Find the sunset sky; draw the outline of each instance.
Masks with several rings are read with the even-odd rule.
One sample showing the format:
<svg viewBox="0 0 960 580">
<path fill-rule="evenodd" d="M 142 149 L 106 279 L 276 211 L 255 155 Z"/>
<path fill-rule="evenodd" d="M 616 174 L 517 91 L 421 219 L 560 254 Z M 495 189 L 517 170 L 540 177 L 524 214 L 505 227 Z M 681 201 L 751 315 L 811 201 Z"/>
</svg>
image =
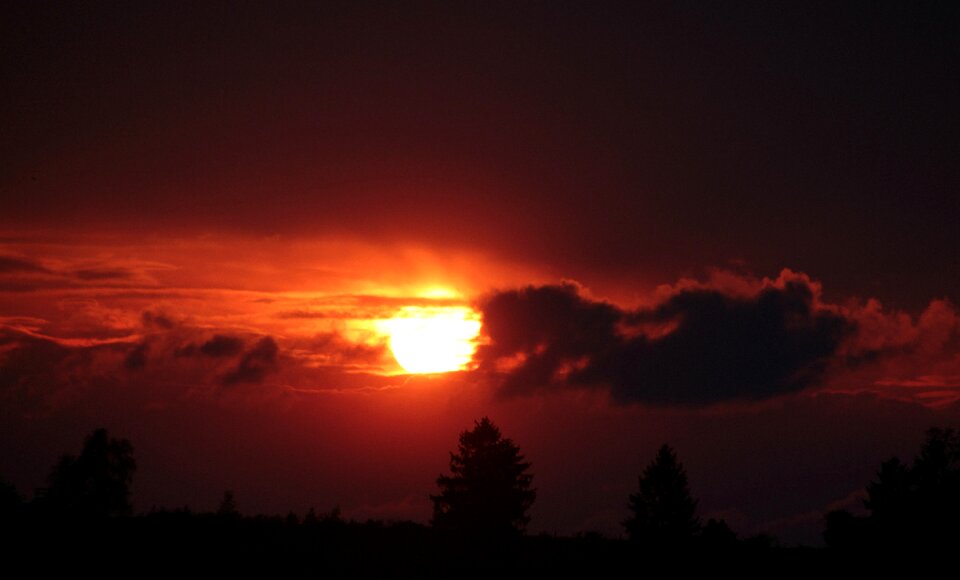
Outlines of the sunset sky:
<svg viewBox="0 0 960 580">
<path fill-rule="evenodd" d="M 0 11 L 0 476 L 30 497 L 63 452 L 78 452 L 84 436 L 101 425 L 133 442 L 138 465 L 133 500 L 138 512 L 162 506 L 213 509 L 228 488 L 245 514 L 341 508 L 345 517 L 429 520 L 436 477 L 446 470 L 459 433 L 487 414 L 530 460 L 537 494 L 529 529 L 566 534 L 592 529 L 617 537 L 639 474 L 663 442 L 675 447 L 703 517 L 724 517 L 741 536 L 766 531 L 790 542 L 818 543 L 824 511 L 839 507 L 861 510 L 864 486 L 888 456 L 912 457 L 928 426 L 960 424 L 960 73 L 960 17 L 956 8 L 908 3 L 480 2 L 395 3 L 13 2 Z M 430 337 L 398 338 L 403 322 L 435 317 L 480 323 L 458 372 L 408 373 L 394 355 L 398 342 L 426 345 Z M 425 350 L 443 350 L 444 337 Z"/>
</svg>

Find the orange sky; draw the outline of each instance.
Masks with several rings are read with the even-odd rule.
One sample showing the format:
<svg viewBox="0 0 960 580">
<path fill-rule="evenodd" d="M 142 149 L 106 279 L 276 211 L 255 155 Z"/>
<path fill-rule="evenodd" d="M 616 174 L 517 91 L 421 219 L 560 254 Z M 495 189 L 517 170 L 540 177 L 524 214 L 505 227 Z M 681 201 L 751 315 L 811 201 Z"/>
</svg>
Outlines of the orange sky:
<svg viewBox="0 0 960 580">
<path fill-rule="evenodd" d="M 602 293 L 582 279 L 578 292 L 586 304 L 607 301 L 619 308 L 653 308 L 687 291 L 714 291 L 752 301 L 764 288 L 781 288 L 791 279 L 815 289 L 815 307 L 857 323 L 858 330 L 841 343 L 825 374 L 803 391 L 755 403 L 739 401 L 674 409 L 612 400 L 607 390 L 558 384 L 520 393 L 499 392 L 491 375 L 476 371 L 420 378 L 403 375 L 376 323 L 406 306 L 469 305 L 482 311 L 487 299 L 514 288 L 560 283 L 550 270 L 504 262 L 479 254 L 409 245 L 383 246 L 348 241 L 204 236 L 171 238 L 100 235 L 22 236 L 1 245 L 4 268 L 0 275 L 1 380 L 9 403 L 3 415 L 16 440 L 38 438 L 32 446 L 4 448 L 20 486 L 38 486 L 50 460 L 80 439 L 85 429 L 102 423 L 133 438 L 141 461 L 138 508 L 184 503 L 207 508 L 225 487 L 236 490 L 242 508 L 269 511 L 340 505 L 349 517 L 427 518 L 429 493 L 459 432 L 482 414 L 491 415 L 533 460 L 541 490 L 534 513 L 535 529 L 574 531 L 589 527 L 618 534 L 619 510 L 637 472 L 662 439 L 679 445 L 707 509 L 749 530 L 767 529 L 808 539 L 820 504 L 858 500 L 854 480 L 870 476 L 871 460 L 840 477 L 830 477 L 804 501 L 785 502 L 773 491 L 787 472 L 803 478 L 863 456 L 880 459 L 885 449 L 907 448 L 926 423 L 956 415 L 960 372 L 957 313 L 949 302 L 934 301 L 918 316 L 885 308 L 876 300 L 824 301 L 816 280 L 788 271 L 765 280 L 727 269 L 653 286 L 652 291 L 606 284 Z M 739 487 L 710 486 L 717 477 L 752 479 L 749 503 Z M 782 444 L 806 459 L 794 465 L 777 467 Z M 752 477 L 747 452 L 763 457 L 774 467 Z M 838 413 L 848 418 L 828 428 L 810 426 Z M 826 450 L 837 437 L 850 439 L 835 451 Z M 709 425 L 728 433 L 719 440 L 709 433 Z M 668 324 L 651 337 L 677 331 Z M 788 424 L 805 435 L 787 434 Z M 727 457 L 722 467 L 710 455 Z M 628 453 L 623 441 L 637 441 Z M 765 495 L 754 486 L 772 486 Z"/>
</svg>

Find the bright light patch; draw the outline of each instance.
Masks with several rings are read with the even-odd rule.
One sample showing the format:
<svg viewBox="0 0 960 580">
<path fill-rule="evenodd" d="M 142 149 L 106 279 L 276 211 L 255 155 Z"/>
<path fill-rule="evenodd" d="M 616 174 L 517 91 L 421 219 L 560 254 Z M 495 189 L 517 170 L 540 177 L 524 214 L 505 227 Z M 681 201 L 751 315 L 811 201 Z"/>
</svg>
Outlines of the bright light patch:
<svg viewBox="0 0 960 580">
<path fill-rule="evenodd" d="M 421 291 L 418 295 L 427 298 L 456 298 L 460 296 L 456 291 L 446 287 L 440 286 L 432 286 L 434 287 L 429 287 Z"/>
<path fill-rule="evenodd" d="M 393 318 L 380 323 L 389 337 L 390 347 L 398 363 L 409 373 L 439 373 L 463 370 L 471 360 L 476 348 L 476 341 L 481 325 L 479 315 L 468 307 L 404 307 Z"/>
</svg>

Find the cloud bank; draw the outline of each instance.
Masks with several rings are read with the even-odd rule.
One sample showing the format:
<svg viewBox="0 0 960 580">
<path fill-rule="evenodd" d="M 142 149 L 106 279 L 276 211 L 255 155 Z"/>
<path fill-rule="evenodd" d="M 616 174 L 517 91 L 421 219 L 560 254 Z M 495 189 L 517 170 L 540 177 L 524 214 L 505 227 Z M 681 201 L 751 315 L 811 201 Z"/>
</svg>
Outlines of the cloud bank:
<svg viewBox="0 0 960 580">
<path fill-rule="evenodd" d="M 492 293 L 480 301 L 487 343 L 477 349 L 478 368 L 493 378 L 503 394 L 512 395 L 560 387 L 607 388 L 614 403 L 698 406 L 736 400 L 761 400 L 826 383 L 827 376 L 887 360 L 888 371 L 923 352 L 944 358 L 943 347 L 956 332 L 956 312 L 947 302 L 935 300 L 915 324 L 907 314 L 884 312 L 876 301 L 840 306 L 822 302 L 820 285 L 805 275 L 785 270 L 776 280 L 759 280 L 725 274 L 708 283 L 686 281 L 661 289 L 657 303 L 631 310 L 585 296 L 575 284 L 535 286 Z"/>
</svg>

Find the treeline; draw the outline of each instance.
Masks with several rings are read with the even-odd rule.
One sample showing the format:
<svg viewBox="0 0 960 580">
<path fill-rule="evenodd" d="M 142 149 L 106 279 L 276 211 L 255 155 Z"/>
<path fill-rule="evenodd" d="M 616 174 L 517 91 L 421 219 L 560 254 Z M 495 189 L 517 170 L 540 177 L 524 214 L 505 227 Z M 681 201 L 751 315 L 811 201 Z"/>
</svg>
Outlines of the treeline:
<svg viewBox="0 0 960 580">
<path fill-rule="evenodd" d="M 931 428 L 928 432 L 919 452 L 910 464 L 894 457 L 882 463 L 875 479 L 867 485 L 864 506 L 870 514 L 857 517 L 845 509 L 827 513 L 824 538 L 828 547 L 839 550 L 852 551 L 892 550 L 929 551 L 954 550 L 960 543 L 960 433 L 952 429 Z"/>
<path fill-rule="evenodd" d="M 448 570 L 590 570 L 635 567 L 653 556 L 699 554 L 701 558 L 675 560 L 687 567 L 732 558 L 741 560 L 816 563 L 829 557 L 879 549 L 938 549 L 957 545 L 960 516 L 960 434 L 951 429 L 930 429 L 917 457 L 909 465 L 895 458 L 881 464 L 876 480 L 867 484 L 866 517 L 839 510 L 825 514 L 825 549 L 784 548 L 768 535 L 740 538 L 723 520 L 700 521 L 683 466 L 670 446 L 664 445 L 639 477 L 637 490 L 627 498 L 628 518 L 623 522 L 626 538 L 607 538 L 592 532 L 569 537 L 526 534 L 527 512 L 537 496 L 526 462 L 516 446 L 486 417 L 460 435 L 459 452 L 451 454 L 450 474 L 439 476 L 431 524 L 344 520 L 338 510 L 281 516 L 242 516 L 232 493 L 226 491 L 218 509 L 212 512 L 160 509 L 133 515 L 129 489 L 137 466 L 129 440 L 112 438 L 103 428 L 89 435 L 79 456 L 64 455 L 51 471 L 48 485 L 27 502 L 11 484 L 0 483 L 0 516 L 9 554 L 38 559 L 50 551 L 90 562 L 105 556 L 140 560 L 229 558 L 233 562 L 279 558 L 296 567 L 343 574 L 389 575 L 401 569 L 406 574 L 436 575 Z"/>
</svg>

